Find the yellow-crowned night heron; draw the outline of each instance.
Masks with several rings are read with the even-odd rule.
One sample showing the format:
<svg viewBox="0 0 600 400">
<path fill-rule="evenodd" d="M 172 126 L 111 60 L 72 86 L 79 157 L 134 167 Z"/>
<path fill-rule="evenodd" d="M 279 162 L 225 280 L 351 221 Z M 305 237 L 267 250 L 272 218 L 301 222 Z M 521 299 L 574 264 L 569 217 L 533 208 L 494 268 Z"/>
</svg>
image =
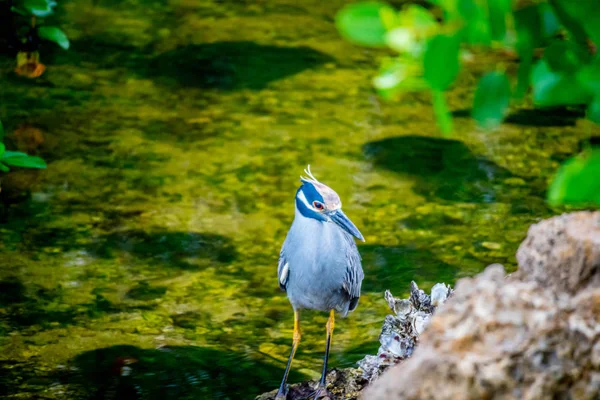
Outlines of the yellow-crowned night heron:
<svg viewBox="0 0 600 400">
<path fill-rule="evenodd" d="M 361 264 L 361 259 L 353 237 L 364 241 L 362 234 L 342 211 L 340 199 L 336 192 L 316 179 L 312 174 L 309 165 L 305 172 L 308 177 L 301 177 L 302 184 L 296 193 L 295 204 L 295 218 L 285 240 L 280 253 L 278 268 L 279 285 L 285 291 L 294 310 L 293 344 L 284 375 L 276 397 L 277 400 L 285 399 L 287 394 L 286 382 L 294 355 L 300 342 L 299 313 L 300 309 L 310 309 L 328 312 L 326 348 L 321 379 L 315 393 L 315 399 L 327 395 L 326 384 L 326 374 L 328 357 L 334 325 L 334 311 L 338 311 L 343 317 L 356 308 L 359 300 L 362 280 L 364 276 Z"/>
</svg>

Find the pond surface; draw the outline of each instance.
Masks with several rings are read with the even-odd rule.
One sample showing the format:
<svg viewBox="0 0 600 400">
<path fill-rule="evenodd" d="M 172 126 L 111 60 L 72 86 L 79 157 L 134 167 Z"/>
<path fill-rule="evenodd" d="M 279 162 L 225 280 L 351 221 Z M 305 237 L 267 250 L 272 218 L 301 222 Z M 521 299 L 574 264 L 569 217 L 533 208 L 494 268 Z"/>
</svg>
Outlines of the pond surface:
<svg viewBox="0 0 600 400">
<path fill-rule="evenodd" d="M 339 192 L 345 210 L 367 239 L 359 245 L 366 277 L 359 309 L 337 323 L 330 366 L 347 367 L 378 347 L 378 331 L 387 312 L 383 291 L 406 295 L 411 279 L 424 288 L 472 275 L 495 261 L 515 269 L 515 252 L 530 223 L 558 212 L 546 206 L 543 191 L 560 162 L 577 150 L 592 128 L 577 115 L 557 111 L 537 112 L 525 106 L 514 111 L 499 131 L 485 134 L 477 130 L 468 116 L 475 77 L 496 64 L 476 56 L 449 97 L 456 114 L 456 134 L 444 139 L 435 126 L 428 94 L 408 95 L 396 103 L 386 103 L 372 93 L 371 81 L 383 52 L 356 48 L 339 38 L 332 21 L 343 1 L 205 1 L 181 0 L 139 1 L 60 1 L 58 21 L 73 41 L 69 52 L 45 45 L 41 56 L 48 69 L 40 79 L 30 80 L 13 75 L 13 59 L 1 56 L 0 117 L 9 133 L 6 145 L 40 155 L 50 163 L 46 171 L 17 171 L 2 177 L 0 284 L 0 397 L 24 399 L 245 399 L 278 386 L 291 344 L 293 310 L 276 282 L 278 252 L 293 218 L 294 196 L 303 169 L 309 163 L 315 176 Z M 319 376 L 324 347 L 326 315 L 303 313 L 303 337 L 290 381 Z M 504 61 L 510 72 L 515 63 Z"/>
</svg>

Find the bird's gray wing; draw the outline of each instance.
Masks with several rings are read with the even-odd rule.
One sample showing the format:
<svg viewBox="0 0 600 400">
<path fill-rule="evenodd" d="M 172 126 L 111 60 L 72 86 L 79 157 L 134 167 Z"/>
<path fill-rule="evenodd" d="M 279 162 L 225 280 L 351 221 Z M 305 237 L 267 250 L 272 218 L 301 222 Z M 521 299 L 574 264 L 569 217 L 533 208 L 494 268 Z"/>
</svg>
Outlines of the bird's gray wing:
<svg viewBox="0 0 600 400">
<path fill-rule="evenodd" d="M 289 272 L 289 264 L 286 259 L 283 247 L 280 253 L 278 264 L 278 278 L 279 286 L 281 290 L 285 291 L 288 280 Z"/>
<path fill-rule="evenodd" d="M 343 289 L 348 295 L 350 299 L 349 311 L 353 311 L 357 307 L 361 291 L 361 286 L 364 275 L 361 264 L 361 258 L 353 238 L 348 235 L 347 239 L 349 242 L 347 247 L 346 245 L 346 266 L 347 264 L 346 272 L 343 283 Z"/>
</svg>

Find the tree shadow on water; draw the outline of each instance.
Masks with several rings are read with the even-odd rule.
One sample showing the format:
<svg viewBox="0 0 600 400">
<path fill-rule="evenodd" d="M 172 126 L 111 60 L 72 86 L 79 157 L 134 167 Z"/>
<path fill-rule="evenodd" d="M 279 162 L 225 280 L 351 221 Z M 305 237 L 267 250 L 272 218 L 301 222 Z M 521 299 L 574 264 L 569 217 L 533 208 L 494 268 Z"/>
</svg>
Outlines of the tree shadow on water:
<svg viewBox="0 0 600 400">
<path fill-rule="evenodd" d="M 38 251 L 46 247 L 60 249 L 60 253 L 79 250 L 85 250 L 90 256 L 105 259 L 113 259 L 126 255 L 145 263 L 186 270 L 200 269 L 208 265 L 229 263 L 238 258 L 237 250 L 229 238 L 217 234 L 205 233 L 157 231 L 128 230 L 90 236 L 90 232 L 85 229 L 80 231 L 76 229 L 52 228 L 45 229 L 41 228 L 32 232 L 25 233 L 23 241 L 25 248 Z"/>
<path fill-rule="evenodd" d="M 456 140 L 416 136 L 411 135 L 384 139 L 366 144 L 363 149 L 367 157 L 371 159 L 375 166 L 382 167 L 397 173 L 410 176 L 418 179 L 418 183 L 414 186 L 414 190 L 419 194 L 428 198 L 439 198 L 451 201 L 486 203 L 495 201 L 498 193 L 497 186 L 502 180 L 512 176 L 510 172 L 497 164 L 480 156 L 475 155 L 464 143 Z"/>
<path fill-rule="evenodd" d="M 421 288 L 427 288 L 438 282 L 444 282 L 451 285 L 460 271 L 457 267 L 441 261 L 430 251 L 418 249 L 410 246 L 396 246 L 360 245 L 359 249 L 362 259 L 362 263 L 365 274 L 365 278 L 363 282 L 363 292 L 383 292 L 388 289 L 397 296 L 409 291 L 411 281 L 415 281 Z"/>
<path fill-rule="evenodd" d="M 585 118 L 585 112 L 577 109 L 562 107 L 551 107 L 547 108 L 525 109 L 518 110 L 510 114 L 505 118 L 504 122 L 510 124 L 522 126 L 545 127 L 562 127 L 575 126 L 578 119 Z M 453 116 L 459 118 L 471 118 L 472 113 L 472 109 L 463 109 L 452 112 Z"/>
<path fill-rule="evenodd" d="M 149 303 L 141 304 L 114 304 L 100 293 L 95 291 L 93 300 L 89 302 L 75 305 L 69 304 L 65 299 L 66 293 L 64 288 L 59 285 L 53 288 L 47 288 L 33 284 L 25 285 L 18 277 L 10 276 L 0 280 L 0 337 L 2 328 L 11 331 L 36 326 L 40 329 L 51 329 L 60 326 L 76 325 L 104 315 L 109 314 L 154 309 L 154 305 Z M 146 300 L 161 288 L 133 287 L 132 294 L 127 296 L 135 299 Z"/>
<path fill-rule="evenodd" d="M 96 36 L 82 39 L 73 42 L 75 56 L 56 55 L 58 62 L 92 62 L 103 68 L 125 68 L 129 71 L 146 78 L 150 78 L 161 83 L 181 85 L 191 87 L 231 90 L 247 89 L 258 90 L 265 88 L 269 83 L 334 60 L 330 56 L 308 47 L 288 47 L 260 44 L 250 41 L 228 41 L 186 45 L 158 54 L 150 46 L 141 49 Z"/>
<path fill-rule="evenodd" d="M 72 361 L 78 372 L 66 374 L 59 378 L 62 382 L 78 388 L 78 398 L 97 399 L 126 399 L 130 400 L 145 399 L 234 399 L 251 398 L 263 392 L 277 387 L 283 372 L 283 364 L 278 368 L 240 353 L 219 351 L 215 349 L 190 346 L 175 346 L 156 349 L 144 349 L 127 345 L 117 345 L 82 353 Z M 300 380 L 304 377 L 292 370 L 290 381 Z"/>
<path fill-rule="evenodd" d="M 285 47 L 269 45 L 262 45 L 252 42 L 241 41 L 237 42 L 221 42 L 181 47 L 161 54 L 152 60 L 147 71 L 149 76 L 168 77 L 173 79 L 182 85 L 228 90 L 239 89 L 263 89 L 271 82 L 300 72 L 332 60 L 327 56 L 308 47 Z"/>
</svg>

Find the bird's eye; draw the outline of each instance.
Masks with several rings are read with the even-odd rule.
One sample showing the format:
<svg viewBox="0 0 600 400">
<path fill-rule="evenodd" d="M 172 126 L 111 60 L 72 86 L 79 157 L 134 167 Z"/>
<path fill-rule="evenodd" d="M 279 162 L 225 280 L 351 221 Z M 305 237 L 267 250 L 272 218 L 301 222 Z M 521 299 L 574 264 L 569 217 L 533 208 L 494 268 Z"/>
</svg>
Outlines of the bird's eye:
<svg viewBox="0 0 600 400">
<path fill-rule="evenodd" d="M 323 204 L 317 201 L 314 201 L 313 204 L 314 208 L 318 210 L 323 210 L 324 207 Z"/>
</svg>

